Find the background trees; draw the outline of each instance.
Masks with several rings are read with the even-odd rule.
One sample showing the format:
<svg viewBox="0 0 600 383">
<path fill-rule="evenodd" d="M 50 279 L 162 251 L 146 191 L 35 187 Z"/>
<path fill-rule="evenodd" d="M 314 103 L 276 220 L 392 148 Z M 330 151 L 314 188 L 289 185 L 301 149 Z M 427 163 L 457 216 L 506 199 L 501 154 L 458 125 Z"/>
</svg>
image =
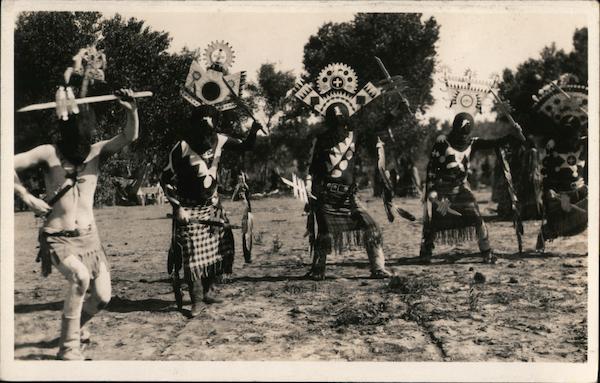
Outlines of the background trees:
<svg viewBox="0 0 600 383">
<path fill-rule="evenodd" d="M 531 107 L 533 103 L 531 96 L 536 94 L 539 89 L 551 81 L 556 80 L 563 73 L 571 73 L 577 76 L 582 84 L 587 84 L 588 79 L 587 58 L 588 31 L 586 27 L 575 31 L 573 37 L 573 51 L 567 54 L 563 49 L 558 50 L 553 43 L 543 49 L 538 58 L 532 58 L 519 65 L 515 71 L 508 68 L 504 69 L 499 92 L 502 98 L 509 101 L 514 111 L 513 116 L 523 127 L 527 132 L 535 134 L 544 134 L 544 127 L 536 125 L 535 117 L 531 112 Z M 499 115 L 500 120 L 506 121 L 505 116 Z"/>
</svg>

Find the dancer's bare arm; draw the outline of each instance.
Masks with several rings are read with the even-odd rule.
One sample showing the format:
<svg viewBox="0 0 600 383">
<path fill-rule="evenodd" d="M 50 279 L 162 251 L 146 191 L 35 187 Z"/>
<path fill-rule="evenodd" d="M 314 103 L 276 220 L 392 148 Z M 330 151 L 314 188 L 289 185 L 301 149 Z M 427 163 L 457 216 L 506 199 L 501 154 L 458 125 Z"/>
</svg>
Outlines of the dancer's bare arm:
<svg viewBox="0 0 600 383">
<path fill-rule="evenodd" d="M 23 185 L 17 173 L 32 167 L 39 166 L 47 163 L 53 149 L 51 145 L 41 145 L 29 151 L 15 155 L 14 164 L 14 191 L 29 208 L 37 214 L 46 214 L 52 209 L 46 202 L 32 195 Z"/>
<path fill-rule="evenodd" d="M 133 91 L 130 89 L 121 89 L 116 93 L 119 97 L 119 101 L 126 111 L 127 115 L 127 119 L 125 127 L 123 131 L 111 139 L 101 142 L 101 153 L 104 155 L 111 155 L 120 151 L 124 147 L 137 139 L 139 134 L 139 119 L 137 111 L 137 105 L 133 96 Z"/>
</svg>

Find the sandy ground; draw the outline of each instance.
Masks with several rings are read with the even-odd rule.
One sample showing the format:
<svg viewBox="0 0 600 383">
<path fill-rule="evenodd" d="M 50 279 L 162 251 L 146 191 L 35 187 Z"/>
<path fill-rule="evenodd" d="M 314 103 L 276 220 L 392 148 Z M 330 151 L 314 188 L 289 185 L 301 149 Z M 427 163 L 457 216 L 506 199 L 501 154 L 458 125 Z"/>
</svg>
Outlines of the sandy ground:
<svg viewBox="0 0 600 383">
<path fill-rule="evenodd" d="M 417 262 L 421 225 L 398 219 L 393 224 L 386 221 L 381 200 L 362 194 L 363 201 L 383 228 L 387 265 L 398 275 L 390 280 L 370 280 L 366 253 L 358 251 L 332 257 L 328 262 L 328 279 L 320 282 L 301 279 L 310 264 L 300 203 L 287 196 L 254 201 L 255 231 L 254 263 L 244 265 L 238 231 L 236 235 L 236 256 L 233 279 L 217 289 L 225 304 L 207 306 L 201 315 L 192 319 L 177 311 L 166 271 L 166 254 L 170 239 L 169 206 L 115 207 L 96 210 L 96 219 L 111 265 L 113 297 L 108 307 L 90 322 L 92 341 L 85 349 L 85 357 L 95 360 L 295 360 L 402 361 L 526 361 L 581 362 L 587 359 L 587 233 L 549 243 L 544 256 L 533 252 L 540 222 L 526 222 L 525 254 L 518 255 L 512 225 L 507 222 L 489 223 L 492 245 L 500 257 L 496 265 L 482 265 L 474 242 L 455 248 L 437 246 L 432 265 L 421 265 Z M 20 359 L 53 359 L 57 350 L 64 281 L 56 270 L 47 278 L 41 277 L 40 264 L 35 263 L 38 222 L 30 212 L 15 215 L 15 358 Z M 396 203 L 420 217 L 421 209 L 417 199 L 397 199 Z M 227 201 L 226 207 L 233 222 L 241 220 L 241 203 Z M 478 195 L 484 215 L 490 213 L 489 192 Z M 478 272 L 485 277 L 485 283 L 475 283 L 474 275 Z M 189 309 L 189 296 L 185 292 L 184 309 Z"/>
</svg>

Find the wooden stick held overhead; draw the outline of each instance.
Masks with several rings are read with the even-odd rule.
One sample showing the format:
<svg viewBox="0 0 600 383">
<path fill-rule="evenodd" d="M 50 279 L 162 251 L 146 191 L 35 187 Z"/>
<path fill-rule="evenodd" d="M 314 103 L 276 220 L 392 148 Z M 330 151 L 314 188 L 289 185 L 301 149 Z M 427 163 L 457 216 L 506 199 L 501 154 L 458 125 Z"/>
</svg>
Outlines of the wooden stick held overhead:
<svg viewBox="0 0 600 383">
<path fill-rule="evenodd" d="M 518 127 L 518 125 L 511 115 L 509 110 L 504 101 L 490 88 L 489 92 L 493 95 L 496 101 L 497 101 L 503 112 L 509 120 L 509 121 L 514 127 Z M 525 138 L 523 134 L 521 129 L 519 127 L 519 138 L 523 141 L 525 141 Z"/>
<path fill-rule="evenodd" d="M 227 88 L 230 92 L 231 96 L 239 107 L 255 122 L 258 122 L 254 116 L 252 112 L 248 107 L 242 100 L 235 92 L 229 83 L 224 79 L 223 78 L 223 83 L 225 84 Z M 261 123 L 261 127 L 260 129 L 266 136 L 267 132 L 264 129 Z"/>
<path fill-rule="evenodd" d="M 72 100 L 77 104 L 84 104 L 102 102 L 116 100 L 120 97 L 114 95 L 107 95 L 87 97 Z M 49 102 L 47 103 L 35 104 L 24 107 L 17 110 L 17 112 L 25 112 L 41 110 L 55 108 L 57 104 L 54 102 Z M 135 98 L 151 97 L 154 94 L 150 91 L 142 91 L 140 92 L 136 92 L 132 95 Z"/>
<path fill-rule="evenodd" d="M 384 75 L 385 79 L 387 80 L 389 84 L 393 84 L 393 80 L 391 76 L 385 67 L 383 63 L 379 57 L 375 56 L 374 57 Z M 412 109 L 411 111 L 410 105 L 406 97 L 398 90 L 397 89 L 397 93 L 401 96 L 402 101 L 405 105 L 410 113 L 413 114 Z"/>
</svg>

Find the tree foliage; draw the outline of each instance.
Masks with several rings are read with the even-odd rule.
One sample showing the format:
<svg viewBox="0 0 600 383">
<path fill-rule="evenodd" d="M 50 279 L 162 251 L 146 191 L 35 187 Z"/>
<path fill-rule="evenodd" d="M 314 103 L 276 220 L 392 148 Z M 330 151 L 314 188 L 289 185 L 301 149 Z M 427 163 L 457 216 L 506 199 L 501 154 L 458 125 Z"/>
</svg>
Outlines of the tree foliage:
<svg viewBox="0 0 600 383">
<path fill-rule="evenodd" d="M 530 112 L 533 104 L 532 95 L 536 95 L 538 90 L 551 81 L 556 80 L 563 73 L 571 73 L 577 76 L 582 84 L 587 84 L 588 79 L 587 58 L 588 33 L 586 28 L 575 30 L 573 38 L 573 49 L 570 53 L 557 49 L 554 43 L 542 49 L 538 58 L 530 58 L 518 66 L 516 71 L 504 69 L 499 93 L 501 97 L 509 102 L 513 110 L 513 118 L 522 125 L 525 130 L 534 134 L 543 133 L 544 126 L 537 126 L 535 116 Z M 506 121 L 505 115 L 499 115 L 500 119 Z"/>
<path fill-rule="evenodd" d="M 316 35 L 311 36 L 304 49 L 304 64 L 309 80 L 313 81 L 323 67 L 332 62 L 340 62 L 350 65 L 357 73 L 361 86 L 369 81 L 376 83 L 385 78 L 374 59 L 375 55 L 382 60 L 391 75 L 401 75 L 410 86 L 404 92 L 413 108 L 422 108 L 433 103 L 431 92 L 433 81 L 431 75 L 435 67 L 436 43 L 439 36 L 439 26 L 433 17 L 423 21 L 420 13 L 403 14 L 397 13 L 368 13 L 366 14 L 357 14 L 352 21 L 344 23 L 327 23 L 320 28 Z"/>
<path fill-rule="evenodd" d="M 259 190 L 276 186 L 271 184 L 272 173 L 276 172 L 287 177 L 293 172 L 302 174 L 308 157 L 311 140 L 309 136 L 310 126 L 308 119 L 310 113 L 288 92 L 293 88 L 296 78 L 291 71 L 282 71 L 277 69 L 274 63 L 265 63 L 257 70 L 257 83 L 250 83 L 248 87 L 255 114 L 266 118 L 265 125 L 269 135 L 258 137 L 256 148 L 253 152 L 246 154 L 245 171 L 250 174 L 250 185 L 252 189 Z"/>
<path fill-rule="evenodd" d="M 107 80 L 111 89 L 130 87 L 136 90 L 149 90 L 153 92 L 153 97 L 139 100 L 140 128 L 140 138 L 132 146 L 132 151 L 137 153 L 135 167 L 151 161 L 155 163 L 155 167 L 163 164 L 166 158 L 166 154 L 177 140 L 179 129 L 186 121 L 191 109 L 179 94 L 194 53 L 185 50 L 180 54 L 167 53 L 171 40 L 168 33 L 153 31 L 140 20 L 135 19 L 123 20 L 118 14 L 115 17 L 103 22 L 104 49 L 108 59 Z M 106 136 L 113 136 L 123 125 L 121 120 L 117 125 L 112 118 L 119 113 L 120 106 L 113 102 L 102 130 Z M 153 159 L 148 153 L 156 154 L 157 158 Z"/>
<path fill-rule="evenodd" d="M 291 71 L 284 71 L 276 70 L 274 63 L 264 63 L 259 69 L 257 75 L 257 84 L 249 84 L 250 91 L 255 98 L 267 119 L 265 127 L 269 133 L 274 124 L 277 125 L 277 120 L 282 114 L 287 103 L 291 101 L 286 95 L 289 90 L 294 86 L 295 81 L 295 77 Z"/>
</svg>

